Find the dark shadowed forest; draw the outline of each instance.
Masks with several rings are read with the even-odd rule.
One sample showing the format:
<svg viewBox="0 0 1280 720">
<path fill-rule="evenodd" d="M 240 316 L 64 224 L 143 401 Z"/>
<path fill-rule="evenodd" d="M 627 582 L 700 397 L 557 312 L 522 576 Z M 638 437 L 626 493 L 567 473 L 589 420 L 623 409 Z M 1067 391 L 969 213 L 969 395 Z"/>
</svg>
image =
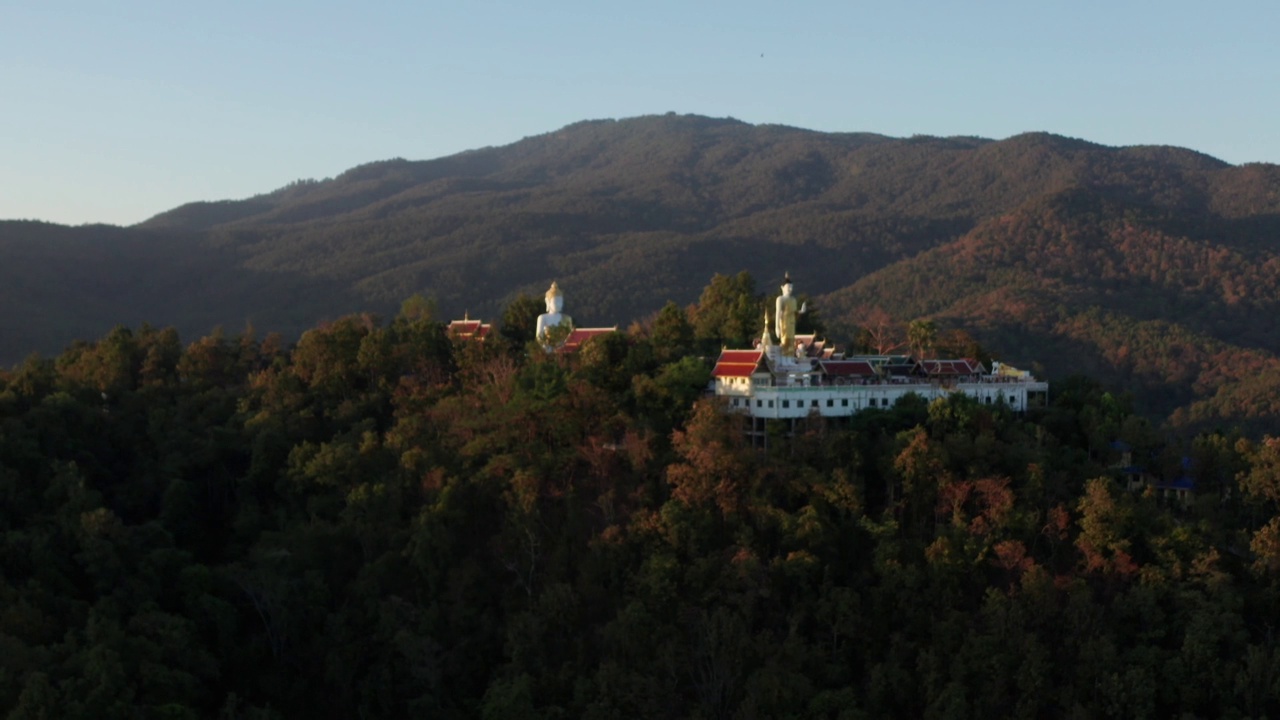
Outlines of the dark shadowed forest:
<svg viewBox="0 0 1280 720">
<path fill-rule="evenodd" d="M 672 718 L 1262 717 L 1280 715 L 1280 440 L 1232 427 L 1175 432 L 1137 412 L 1128 388 L 1081 375 L 1054 380 L 1048 407 L 1023 416 L 959 396 L 862 412 L 845 425 L 806 421 L 791 438 L 778 426 L 766 453 L 744 447 L 738 421 L 705 395 L 710 358 L 767 302 L 746 275 L 717 277 L 687 309 L 673 302 L 623 331 L 595 339 L 571 356 L 529 346 L 539 302 L 522 295 L 494 315 L 495 331 L 485 342 L 451 339 L 430 303 L 416 297 L 389 320 L 354 314 L 308 329 L 295 344 L 273 335 L 214 333 L 187 343 L 173 329 L 117 328 L 94 342 L 76 342 L 52 359 L 31 358 L 0 375 L 0 703 L 8 718 Z M 1080 343 L 1104 330 L 1162 342 L 1143 320 L 1065 312 L 1046 320 Z M 943 327 L 938 340 L 975 353 L 988 352 L 960 327 Z M 1160 488 L 1190 481 L 1195 491 L 1179 498 Z M 923 297 L 905 312 L 926 316 L 937 308 Z M 1019 256 L 1048 277 L 1053 262 Z M 967 253 L 996 252 L 972 238 Z"/>
</svg>

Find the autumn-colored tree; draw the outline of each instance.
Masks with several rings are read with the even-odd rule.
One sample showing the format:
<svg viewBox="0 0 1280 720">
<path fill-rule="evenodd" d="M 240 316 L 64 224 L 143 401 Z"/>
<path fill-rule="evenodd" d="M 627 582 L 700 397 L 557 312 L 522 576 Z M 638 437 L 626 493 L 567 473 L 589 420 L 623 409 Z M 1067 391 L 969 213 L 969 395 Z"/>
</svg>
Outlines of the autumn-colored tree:
<svg viewBox="0 0 1280 720">
<path fill-rule="evenodd" d="M 1082 554 L 1085 571 L 1126 576 L 1137 572 L 1137 567 L 1130 554 L 1131 542 L 1129 536 L 1131 511 L 1113 495 L 1110 481 L 1105 478 L 1096 478 L 1088 481 L 1085 486 L 1085 492 L 1078 504 L 1080 533 L 1075 543 Z"/>
<path fill-rule="evenodd" d="M 880 307 L 872 307 L 862 306 L 854 313 L 853 320 L 860 328 L 857 338 L 857 345 L 865 351 L 881 355 L 891 354 L 908 346 L 908 341 L 902 326 Z"/>
<path fill-rule="evenodd" d="M 692 507 L 714 506 L 726 514 L 738 511 L 743 507 L 745 486 L 748 481 L 748 466 L 744 453 L 743 436 L 737 418 L 724 412 L 718 401 L 702 400 L 695 404 L 692 416 L 684 429 L 675 431 L 672 437 L 672 445 L 681 461 L 668 467 L 666 478 L 672 489 L 672 496 Z"/>
<path fill-rule="evenodd" d="M 932 512 L 935 505 L 939 487 L 948 483 L 951 477 L 946 468 L 944 453 L 939 445 L 930 438 L 924 428 L 918 427 L 900 434 L 898 438 L 901 449 L 893 459 L 895 485 L 901 488 L 901 492 L 896 492 L 896 488 L 890 488 L 888 495 L 891 501 L 900 498 L 898 509 L 905 524 L 909 526 L 917 525 Z"/>
<path fill-rule="evenodd" d="M 1240 488 L 1249 498 L 1273 504 L 1280 504 L 1280 437 L 1267 437 L 1258 443 L 1245 445 L 1245 450 L 1248 463 L 1248 469 L 1239 473 L 1237 477 Z"/>
</svg>

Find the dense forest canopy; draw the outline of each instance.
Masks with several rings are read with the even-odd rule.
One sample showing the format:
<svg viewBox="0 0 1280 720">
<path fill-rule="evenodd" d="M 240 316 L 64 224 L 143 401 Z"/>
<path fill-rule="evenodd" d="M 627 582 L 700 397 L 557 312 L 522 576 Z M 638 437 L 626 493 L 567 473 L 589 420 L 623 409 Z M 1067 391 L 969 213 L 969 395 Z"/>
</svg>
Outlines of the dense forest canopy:
<svg viewBox="0 0 1280 720">
<path fill-rule="evenodd" d="M 0 373 L 0 707 L 8 718 L 565 717 L 1077 718 L 1255 717 L 1280 715 L 1280 645 L 1271 620 L 1280 612 L 1280 440 L 1222 432 L 1167 436 L 1133 411 L 1132 398 L 1080 375 L 1055 383 L 1050 406 L 1027 416 L 955 397 L 861 412 L 845 425 L 806 420 L 790 438 L 779 425 L 767 453 L 746 448 L 736 418 L 704 393 L 710 370 L 699 354 L 728 340 L 744 291 L 759 308 L 768 300 L 747 274 L 721 277 L 687 310 L 674 302 L 628 331 L 595 338 L 571 357 L 524 345 L 531 297 L 519 298 L 485 342 L 453 340 L 425 301 L 408 302 L 390 322 L 355 314 L 309 329 L 294 345 L 274 336 L 216 333 L 185 344 L 173 329 L 123 328 Z"/>
<path fill-rule="evenodd" d="M 172 325 L 191 338 L 213 329 L 279 331 L 291 340 L 313 324 L 355 312 L 393 313 L 397 302 L 417 292 L 432 297 L 444 316 L 497 318 L 510 301 L 558 281 L 567 292 L 567 311 L 582 325 L 625 326 L 673 301 L 687 307 L 712 277 L 747 271 L 771 289 L 789 269 L 837 340 L 857 337 L 882 312 L 898 323 L 920 318 L 969 333 L 1001 358 L 1057 377 L 1084 369 L 1103 382 L 1132 390 L 1142 412 L 1191 429 L 1248 424 L 1263 430 L 1277 410 L 1279 330 L 1280 167 L 1262 164 L 1233 166 L 1190 150 L 1166 147 L 1108 147 L 1040 132 L 1000 140 L 825 133 L 693 116 L 668 115 L 581 123 L 515 143 L 428 161 L 389 160 L 357 167 L 329 180 L 299 182 L 249 200 L 189 203 L 129 229 L 0 222 L 0 298 L 10 310 L 0 322 L 0 364 L 12 365 L 34 350 L 54 355 L 75 338 L 100 336 L 117 323 Z"/>
</svg>

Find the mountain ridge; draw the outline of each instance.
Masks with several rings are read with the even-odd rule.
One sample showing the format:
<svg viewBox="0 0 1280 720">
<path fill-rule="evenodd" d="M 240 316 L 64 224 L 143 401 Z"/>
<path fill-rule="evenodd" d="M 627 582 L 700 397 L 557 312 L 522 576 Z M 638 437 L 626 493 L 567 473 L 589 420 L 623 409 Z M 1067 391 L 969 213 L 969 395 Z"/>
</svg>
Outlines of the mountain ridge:
<svg viewBox="0 0 1280 720">
<path fill-rule="evenodd" d="M 1115 148 L 1040 131 L 1003 139 L 832 133 L 695 116 L 662 115 L 582 122 L 508 144 L 418 162 L 398 158 L 362 164 L 324 181 L 300 181 L 251 198 L 181 205 L 129 228 L 44 230 L 0 222 L 0 259 L 25 256 L 25 272 L 53 288 L 57 274 L 47 266 L 61 262 L 81 277 L 70 301 L 94 305 L 93 323 L 47 296 L 43 301 L 58 327 L 36 336 L 3 326 L 3 359 L 104 332 L 103 317 L 128 322 L 150 313 L 155 324 L 175 324 L 187 336 L 207 332 L 210 319 L 237 329 L 251 316 L 256 327 L 295 335 L 321 319 L 361 310 L 388 313 L 414 292 L 434 297 L 442 314 L 494 317 L 519 293 L 540 293 L 553 278 L 567 291 L 567 309 L 581 324 L 623 324 L 654 312 L 667 300 L 691 304 L 712 275 L 750 271 L 766 289 L 787 269 L 816 300 L 835 332 L 853 331 L 859 306 L 878 305 L 903 320 L 924 314 L 972 328 L 987 343 L 1067 343 L 1069 319 L 1100 309 L 1128 323 L 1174 321 L 1197 347 L 1219 341 L 1242 352 L 1276 353 L 1280 221 L 1280 167 L 1261 163 L 1236 166 L 1186 148 L 1146 145 Z M 1027 305 L 1004 321 L 963 305 L 979 298 L 1010 298 Z M 1095 343 L 1087 363 L 1117 382 L 1125 375 L 1113 352 Z M 123 266 L 151 268 L 171 294 L 142 290 L 149 276 Z M 84 254 L 95 241 L 130 252 Z M 1033 320 L 1052 309 L 1062 328 Z M 137 292 L 108 278 L 133 277 Z"/>
</svg>

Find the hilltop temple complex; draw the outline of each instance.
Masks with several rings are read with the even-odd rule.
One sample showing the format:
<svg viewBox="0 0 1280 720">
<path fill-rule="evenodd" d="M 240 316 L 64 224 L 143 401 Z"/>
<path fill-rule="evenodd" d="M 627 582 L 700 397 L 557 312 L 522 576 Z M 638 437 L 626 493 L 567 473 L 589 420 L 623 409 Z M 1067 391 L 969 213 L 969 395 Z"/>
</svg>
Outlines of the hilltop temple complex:
<svg viewBox="0 0 1280 720">
<path fill-rule="evenodd" d="M 779 331 L 777 343 L 770 333 L 767 316 L 761 338 L 752 349 L 723 349 L 712 372 L 714 394 L 726 400 L 729 410 L 751 417 L 750 433 L 762 443 L 768 420 L 794 421 L 813 415 L 828 418 L 849 417 L 863 409 L 887 409 L 911 393 L 930 401 L 958 391 L 986 404 L 1001 404 L 1018 411 L 1047 403 L 1048 384 L 1008 365 L 994 362 L 990 370 L 976 359 L 918 359 L 908 355 L 845 355 L 813 335 L 795 335 L 796 315 L 805 311 L 803 306 L 797 311 L 789 275 L 784 281 L 775 309 L 774 327 Z"/>
<path fill-rule="evenodd" d="M 1046 404 L 1049 384 L 1009 365 L 993 361 L 991 369 L 976 359 L 923 359 L 905 355 L 846 355 L 813 334 L 796 334 L 798 317 L 808 310 L 795 299 L 791 279 L 787 275 L 775 304 L 773 322 L 778 339 L 770 332 L 767 312 L 761 336 L 750 349 L 723 349 L 713 368 L 709 391 L 725 400 L 728 410 L 751 418 L 749 432 L 762 443 L 768 420 L 786 421 L 793 428 L 795 421 L 813 415 L 824 418 L 847 418 L 865 409 L 888 409 L 910 393 L 930 401 L 958 391 L 988 405 L 1001 404 L 1017 412 Z M 617 327 L 575 328 L 570 316 L 564 313 L 564 294 L 554 281 L 545 296 L 546 312 L 538 317 L 534 337 L 549 352 L 573 353 L 592 337 L 617 331 Z M 449 324 L 451 336 L 483 340 L 491 326 L 466 318 Z"/>
</svg>

